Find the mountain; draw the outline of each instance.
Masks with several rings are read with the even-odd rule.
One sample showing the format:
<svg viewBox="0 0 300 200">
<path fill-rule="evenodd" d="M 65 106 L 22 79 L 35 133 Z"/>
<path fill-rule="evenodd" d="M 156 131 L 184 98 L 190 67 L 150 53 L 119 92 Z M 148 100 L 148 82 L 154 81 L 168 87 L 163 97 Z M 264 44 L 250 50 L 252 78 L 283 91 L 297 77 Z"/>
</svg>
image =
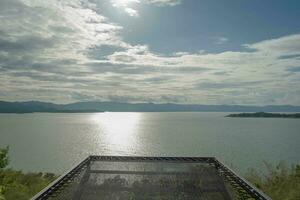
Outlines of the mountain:
<svg viewBox="0 0 300 200">
<path fill-rule="evenodd" d="M 232 105 L 209 105 L 175 104 L 169 103 L 165 104 L 143 103 L 131 103 L 109 102 L 80 102 L 68 104 L 58 104 L 43 102 L 36 101 L 22 102 L 12 102 L 0 101 L 0 113 L 21 113 L 44 112 L 101 112 L 105 111 L 116 112 L 300 112 L 300 106 L 282 105 L 254 106 Z"/>
</svg>

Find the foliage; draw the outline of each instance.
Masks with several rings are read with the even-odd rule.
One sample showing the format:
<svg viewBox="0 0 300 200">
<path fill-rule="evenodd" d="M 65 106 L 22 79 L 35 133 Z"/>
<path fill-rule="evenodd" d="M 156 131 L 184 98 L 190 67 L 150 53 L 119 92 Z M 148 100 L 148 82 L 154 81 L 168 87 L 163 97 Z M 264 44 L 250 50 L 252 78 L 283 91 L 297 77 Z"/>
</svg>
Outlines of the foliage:
<svg viewBox="0 0 300 200">
<path fill-rule="evenodd" d="M 258 188 L 270 196 L 274 200 L 300 200 L 300 165 L 293 166 L 288 168 L 284 163 L 280 163 L 275 167 L 271 164 L 264 162 L 267 169 L 267 173 L 265 174 L 260 173 L 254 170 L 250 170 L 247 175 L 247 179 L 252 183 Z"/>
<path fill-rule="evenodd" d="M 8 156 L 9 147 L 7 146 L 6 148 L 2 149 L 0 149 L 0 170 L 4 168 L 8 165 L 9 161 Z"/>
<path fill-rule="evenodd" d="M 266 118 L 300 118 L 300 113 L 285 114 L 283 113 L 269 113 L 261 112 L 258 112 L 254 113 L 247 113 L 231 114 L 230 114 L 225 117 L 235 117 L 252 118 L 261 118 L 259 117 Z"/>
<path fill-rule="evenodd" d="M 9 160 L 8 159 L 8 153 L 9 147 L 7 147 L 3 149 L 0 149 L 0 173 L 1 171 L 1 170 L 5 168 L 8 164 Z M 4 195 L 5 188 L 0 182 L 0 200 L 5 200 Z"/>
<path fill-rule="evenodd" d="M 4 149 L 0 149 L 0 200 L 26 200 L 30 198 L 37 193 L 55 179 L 57 177 L 51 173 L 23 173 L 22 171 L 18 171 L 10 169 L 4 169 L 8 164 L 8 147 Z"/>
<path fill-rule="evenodd" d="M 28 199 L 37 193 L 55 179 L 55 175 L 47 173 L 48 174 L 40 173 L 24 173 L 20 171 L 17 171 L 9 169 L 8 170 L 4 170 L 0 172 L 0 185 L 5 188 L 4 189 L 4 196 L 7 200 L 14 199 L 22 200 L 23 199 Z"/>
</svg>

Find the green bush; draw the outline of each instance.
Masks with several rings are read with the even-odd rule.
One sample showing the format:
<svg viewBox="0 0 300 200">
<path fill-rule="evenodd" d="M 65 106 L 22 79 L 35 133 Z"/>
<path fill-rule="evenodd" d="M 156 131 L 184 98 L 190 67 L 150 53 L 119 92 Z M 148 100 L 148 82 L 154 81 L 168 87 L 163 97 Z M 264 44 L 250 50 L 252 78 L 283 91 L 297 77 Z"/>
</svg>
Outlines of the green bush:
<svg viewBox="0 0 300 200">
<path fill-rule="evenodd" d="M 8 156 L 9 147 L 7 146 L 6 148 L 2 149 L 0 149 L 0 170 L 4 168 L 8 165 L 9 161 Z"/>
<path fill-rule="evenodd" d="M 247 175 L 247 179 L 252 183 L 259 189 L 266 193 L 268 195 L 274 200 L 300 200 L 300 165 L 296 165 L 291 167 L 287 167 L 284 163 L 279 163 L 276 167 L 268 163 L 264 163 L 267 169 L 267 174 L 260 173 L 255 170 L 250 170 Z"/>
<path fill-rule="evenodd" d="M 8 147 L 4 149 L 0 149 L 0 200 L 25 200 L 29 199 L 45 187 L 57 177 L 51 173 L 23 173 L 22 171 L 18 171 L 10 169 L 5 169 L 8 164 Z"/>
</svg>

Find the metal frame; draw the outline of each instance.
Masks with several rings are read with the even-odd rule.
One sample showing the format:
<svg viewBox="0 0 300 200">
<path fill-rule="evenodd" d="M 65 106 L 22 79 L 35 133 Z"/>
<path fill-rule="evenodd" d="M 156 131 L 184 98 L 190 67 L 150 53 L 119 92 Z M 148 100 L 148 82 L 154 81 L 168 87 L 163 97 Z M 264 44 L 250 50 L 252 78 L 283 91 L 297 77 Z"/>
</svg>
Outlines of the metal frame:
<svg viewBox="0 0 300 200">
<path fill-rule="evenodd" d="M 271 200 L 271 198 L 266 195 L 254 186 L 244 179 L 239 176 L 232 170 L 214 157 L 152 157 L 114 156 L 99 156 L 93 155 L 88 157 L 78 164 L 73 167 L 72 169 L 61 176 L 44 189 L 34 196 L 31 200 L 45 200 L 57 192 L 58 192 L 71 181 L 81 172 L 88 167 L 91 161 L 105 161 L 128 162 L 176 162 L 180 163 L 182 162 L 189 163 L 187 162 L 196 163 L 205 163 L 209 164 L 213 166 L 218 170 L 219 174 L 223 177 L 241 194 L 243 199 L 253 198 L 259 200 Z"/>
</svg>

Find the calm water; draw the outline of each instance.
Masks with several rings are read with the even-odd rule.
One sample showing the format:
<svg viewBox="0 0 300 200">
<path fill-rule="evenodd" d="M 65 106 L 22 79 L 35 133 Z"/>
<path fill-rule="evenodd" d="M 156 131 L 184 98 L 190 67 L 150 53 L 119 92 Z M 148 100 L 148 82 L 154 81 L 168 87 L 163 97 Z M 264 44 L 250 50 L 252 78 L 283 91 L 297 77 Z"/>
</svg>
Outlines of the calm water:
<svg viewBox="0 0 300 200">
<path fill-rule="evenodd" d="M 36 113 L 34 114 L 0 114 L 0 146 L 10 145 L 11 167 L 28 171 L 46 171 L 61 173 L 90 154 L 109 155 L 136 155 L 159 156 L 215 156 L 240 172 L 244 173 L 248 167 L 262 169 L 264 160 L 275 164 L 282 160 L 288 163 L 300 163 L 300 119 L 265 119 L 225 118 L 226 113 L 103 113 L 81 114 L 48 114 Z"/>
</svg>

